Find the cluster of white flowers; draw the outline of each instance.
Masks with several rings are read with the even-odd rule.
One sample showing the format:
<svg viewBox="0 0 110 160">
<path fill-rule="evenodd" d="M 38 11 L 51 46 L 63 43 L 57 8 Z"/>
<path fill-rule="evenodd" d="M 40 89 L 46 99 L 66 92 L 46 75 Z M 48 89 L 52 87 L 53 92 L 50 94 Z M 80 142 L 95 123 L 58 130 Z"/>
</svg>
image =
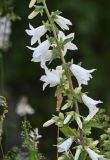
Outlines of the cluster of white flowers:
<svg viewBox="0 0 110 160">
<path fill-rule="evenodd" d="M 41 136 L 43 135 L 39 135 L 38 130 L 38 128 L 34 128 L 36 129 L 31 130 L 29 135 L 30 137 L 30 142 L 32 142 L 35 148 L 37 148 L 37 144 L 40 142 L 38 140 L 43 137 Z"/>
<path fill-rule="evenodd" d="M 72 138 L 68 138 L 68 139 L 64 141 L 64 142 L 57 146 L 58 148 L 58 152 L 67 152 L 70 148 L 73 142 L 73 139 Z M 103 155 L 100 155 L 95 152 L 91 149 L 89 147 L 85 146 L 85 150 L 86 150 L 89 156 L 92 160 L 100 160 L 98 159 L 103 160 L 104 160 Z M 79 145 L 76 151 L 76 153 L 74 159 L 74 160 L 78 160 L 82 150 L 83 149 L 81 145 Z"/>
<path fill-rule="evenodd" d="M 0 17 L 0 49 L 5 50 L 7 50 L 10 44 L 9 45 L 9 40 L 11 32 L 11 22 L 9 16 L 10 15 L 6 15 L 2 17 Z"/>
<path fill-rule="evenodd" d="M 42 38 L 49 30 L 44 22 L 40 27 L 34 28 L 30 23 L 29 25 L 29 29 L 26 30 L 26 32 L 30 37 L 31 35 L 31 46 L 37 43 L 37 47 L 30 47 L 28 46 L 29 49 L 33 51 L 32 60 L 34 62 L 39 62 L 43 70 L 44 68 L 45 75 L 41 76 L 40 80 L 44 82 L 43 86 L 43 90 L 45 89 L 48 84 L 51 87 L 60 86 L 61 84 L 61 80 L 63 77 L 63 73 L 65 74 L 66 70 L 65 72 L 64 64 L 56 67 L 56 69 L 49 69 L 47 66 L 47 61 L 51 62 L 54 58 L 54 49 L 59 49 L 58 51 L 59 56 L 63 56 L 63 60 L 68 50 L 69 50 L 73 51 L 78 49 L 77 47 L 72 41 L 74 38 L 74 33 L 72 33 L 66 36 L 63 32 L 65 30 L 69 30 L 69 26 L 73 25 L 72 24 L 71 21 L 63 17 L 58 14 L 59 15 L 55 15 L 55 17 L 52 21 L 53 24 L 51 24 L 51 20 L 50 22 L 50 26 L 51 25 L 55 25 L 60 28 L 60 30 L 59 28 L 55 34 L 54 32 L 55 26 L 54 27 L 53 31 L 54 37 L 56 33 L 56 35 L 53 41 L 49 39 L 49 35 L 46 35 L 46 40 L 42 41 Z M 69 68 L 69 72 L 76 78 L 78 85 L 78 87 L 82 89 L 83 84 L 84 85 L 88 85 L 88 81 L 93 78 L 92 77 L 92 73 L 96 70 L 95 69 L 87 70 L 79 65 L 77 64 L 70 63 Z M 89 114 L 88 115 L 84 120 L 88 122 L 89 121 L 95 116 L 99 109 L 96 106 L 97 104 L 102 103 L 100 100 L 96 101 L 89 97 L 84 93 L 81 92 L 81 98 L 83 103 L 87 106 L 89 110 Z M 66 141 L 56 146 L 58 147 L 58 152 L 67 152 L 70 148 L 72 144 L 73 140 L 70 136 Z M 86 146 L 85 149 L 89 155 L 92 160 L 97 160 L 103 156 L 99 155 L 89 148 L 89 146 Z M 83 128 L 81 120 L 77 112 L 75 118 L 80 130 Z M 75 160 L 78 160 L 80 154 L 82 150 L 82 146 L 78 146 L 75 157 Z M 55 121 L 54 119 L 51 119 L 42 126 L 46 127 L 56 122 Z M 29 16 L 28 18 L 31 19 L 35 17 L 38 13 L 34 10 Z M 36 2 L 36 0 L 31 0 L 29 7 L 33 7 Z M 64 120 L 64 124 L 66 124 L 68 118 L 71 119 L 71 115 L 70 115 Z M 67 79 L 68 79 L 67 75 L 65 75 Z M 48 12 L 47 11 L 47 16 L 48 16 Z M 56 41 L 55 39 L 56 37 L 57 39 Z M 51 17 L 49 17 L 49 18 L 53 18 Z"/>
</svg>

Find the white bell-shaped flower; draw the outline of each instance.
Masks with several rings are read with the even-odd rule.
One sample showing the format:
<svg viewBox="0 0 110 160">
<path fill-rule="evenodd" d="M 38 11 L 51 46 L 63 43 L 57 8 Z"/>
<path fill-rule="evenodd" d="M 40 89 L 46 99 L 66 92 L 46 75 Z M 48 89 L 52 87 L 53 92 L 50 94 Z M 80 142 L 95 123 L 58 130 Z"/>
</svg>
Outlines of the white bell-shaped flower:
<svg viewBox="0 0 110 160">
<path fill-rule="evenodd" d="M 33 114 L 35 113 L 33 108 L 29 105 L 27 104 L 28 105 L 20 104 L 17 106 L 16 113 L 20 116 L 24 116 L 28 114 L 32 115 Z"/>
<path fill-rule="evenodd" d="M 52 52 L 53 51 L 49 50 L 49 48 L 51 45 L 49 41 L 47 40 L 45 40 L 45 41 L 41 43 L 38 47 L 34 48 L 31 47 L 27 47 L 35 52 L 33 52 L 33 57 L 32 61 L 37 62 L 45 62 L 50 60 L 52 56 Z"/>
<path fill-rule="evenodd" d="M 72 64 L 70 68 L 71 71 L 76 78 L 78 82 L 78 83 L 80 87 L 83 83 L 83 85 L 88 85 L 88 82 L 92 77 L 91 73 L 95 71 L 95 69 L 89 70 L 87 70 L 78 65 Z"/>
<path fill-rule="evenodd" d="M 57 16 L 57 20 L 56 18 L 55 21 L 63 30 L 69 30 L 69 27 L 67 26 L 72 25 L 72 22 L 69 20 L 61 16 Z"/>
<path fill-rule="evenodd" d="M 29 26 L 30 29 L 27 29 L 26 32 L 29 36 L 32 36 L 31 41 L 31 45 L 35 44 L 38 40 L 38 43 L 42 42 L 40 40 L 40 39 L 47 31 L 44 25 L 40 26 L 36 28 L 34 28 L 30 23 Z"/>
<path fill-rule="evenodd" d="M 33 57 L 31 61 L 35 62 L 39 62 L 43 63 L 44 62 L 45 64 L 46 61 L 50 61 L 52 57 L 52 50 L 48 50 L 48 51 L 43 54 L 42 54 L 37 57 Z"/>
<path fill-rule="evenodd" d="M 82 97 L 82 99 L 84 103 L 88 108 L 89 110 L 89 115 L 84 119 L 87 121 L 91 120 L 95 115 L 98 111 L 99 109 L 95 106 L 98 104 L 103 102 L 99 100 L 98 101 L 94 100 L 86 95 L 87 94 L 83 94 Z"/>
<path fill-rule="evenodd" d="M 16 109 L 16 113 L 20 116 L 24 116 L 28 114 L 31 115 L 35 113 L 34 109 L 28 104 L 28 100 L 27 97 L 23 96 L 20 100 L 18 104 Z"/>
<path fill-rule="evenodd" d="M 71 42 L 69 42 L 65 44 L 64 47 L 63 55 L 65 56 L 65 55 L 68 49 L 69 50 L 77 50 L 78 49 L 76 45 Z M 59 31 L 58 37 L 59 41 L 61 38 L 63 41 L 70 38 L 74 38 L 74 33 L 72 33 L 66 36 L 65 35 L 62 31 Z"/>
<path fill-rule="evenodd" d="M 73 142 L 73 139 L 71 138 L 69 138 L 62 143 L 58 145 L 57 144 L 58 152 L 67 152 L 70 148 Z"/>
<path fill-rule="evenodd" d="M 57 66 L 55 71 L 53 68 L 51 71 L 45 66 L 44 67 L 46 75 L 43 75 L 40 80 L 44 82 L 45 82 L 43 86 L 43 91 L 45 89 L 47 85 L 50 85 L 50 87 L 53 87 L 59 84 L 60 84 L 60 80 L 62 76 L 63 71 L 62 66 Z"/>
<path fill-rule="evenodd" d="M 100 160 L 98 159 L 103 158 L 103 155 L 100 155 L 98 154 L 88 147 L 85 147 L 86 150 L 89 155 L 89 157 L 93 160 Z"/>
</svg>

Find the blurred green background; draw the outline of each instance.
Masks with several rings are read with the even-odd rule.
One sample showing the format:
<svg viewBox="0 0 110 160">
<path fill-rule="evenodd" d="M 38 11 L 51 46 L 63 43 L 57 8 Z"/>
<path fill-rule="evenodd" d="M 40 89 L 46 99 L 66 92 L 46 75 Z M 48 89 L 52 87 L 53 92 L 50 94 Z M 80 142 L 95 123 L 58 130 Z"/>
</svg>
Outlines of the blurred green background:
<svg viewBox="0 0 110 160">
<path fill-rule="evenodd" d="M 7 149 L 14 145 L 19 145 L 20 147 L 20 142 L 18 140 L 18 135 L 20 130 L 18 127 L 21 120 L 18 117 L 15 112 L 15 108 L 20 96 L 26 95 L 29 99 L 29 103 L 36 109 L 36 115 L 28 117 L 31 122 L 33 127 L 39 127 L 40 132 L 43 136 L 40 146 L 40 150 L 51 160 L 55 160 L 55 149 L 51 146 L 56 143 L 56 133 L 55 135 L 56 127 L 44 128 L 43 129 L 42 124 L 51 117 L 51 114 L 55 114 L 57 112 L 55 110 L 56 100 L 54 96 L 55 88 L 47 88 L 43 93 L 42 88 L 42 82 L 40 82 L 40 76 L 44 73 L 40 67 L 38 63 L 31 62 L 32 52 L 25 47 L 30 44 L 30 38 L 26 35 L 25 31 L 28 27 L 29 20 L 27 18 L 31 10 L 28 8 L 29 0 L 14 0 L 13 2 L 14 10 L 22 19 L 13 23 L 12 27 L 12 31 L 11 38 L 12 45 L 7 53 L 4 53 L 5 75 L 5 83 L 6 93 L 8 98 L 9 104 L 9 111 L 5 129 L 6 133 L 5 138 L 8 140 L 5 148 Z M 107 107 L 109 113 L 110 99 L 110 0 L 54 0 L 47 0 L 48 6 L 51 11 L 59 10 L 63 12 L 63 16 L 71 20 L 73 24 L 70 31 L 75 33 L 75 38 L 74 43 L 78 46 L 79 50 L 72 53 L 68 53 L 67 57 L 74 58 L 75 63 L 82 62 L 82 66 L 88 69 L 96 68 L 97 70 L 93 75 L 93 80 L 89 82 L 89 85 L 84 87 L 83 91 L 89 92 L 89 96 L 93 97 L 95 99 L 100 99 L 104 102 L 103 107 Z M 38 17 L 29 22 L 36 27 L 41 24 L 41 19 L 39 15 Z"/>
</svg>

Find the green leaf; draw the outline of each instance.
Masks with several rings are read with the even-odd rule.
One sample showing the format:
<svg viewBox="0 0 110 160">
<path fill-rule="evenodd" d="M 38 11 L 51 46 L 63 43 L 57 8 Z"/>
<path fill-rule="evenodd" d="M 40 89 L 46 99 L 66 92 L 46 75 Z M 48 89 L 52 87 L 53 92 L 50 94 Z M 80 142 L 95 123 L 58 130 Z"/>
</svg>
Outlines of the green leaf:
<svg viewBox="0 0 110 160">
<path fill-rule="evenodd" d="M 75 136 L 76 138 L 77 134 L 76 129 L 73 129 L 69 127 L 62 127 L 61 129 L 60 127 L 60 131 L 67 137 L 69 137 L 73 136 L 74 137 Z"/>
<path fill-rule="evenodd" d="M 97 128 L 101 129 L 102 127 L 98 122 L 94 121 L 89 121 L 87 124 L 85 121 L 84 126 L 86 128 Z"/>
</svg>

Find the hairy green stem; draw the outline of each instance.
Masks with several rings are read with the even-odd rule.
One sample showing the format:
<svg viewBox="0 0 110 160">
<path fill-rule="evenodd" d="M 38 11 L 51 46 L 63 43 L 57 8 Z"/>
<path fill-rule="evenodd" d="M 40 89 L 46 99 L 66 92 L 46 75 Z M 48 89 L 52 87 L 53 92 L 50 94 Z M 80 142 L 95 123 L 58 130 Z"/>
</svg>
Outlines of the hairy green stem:
<svg viewBox="0 0 110 160">
<path fill-rule="evenodd" d="M 79 128 L 80 134 L 80 143 L 82 146 L 84 141 L 83 140 L 83 133 L 82 129 Z M 75 101 L 75 105 L 76 113 L 80 114 L 79 111 L 79 109 L 77 101 Z"/>
</svg>

